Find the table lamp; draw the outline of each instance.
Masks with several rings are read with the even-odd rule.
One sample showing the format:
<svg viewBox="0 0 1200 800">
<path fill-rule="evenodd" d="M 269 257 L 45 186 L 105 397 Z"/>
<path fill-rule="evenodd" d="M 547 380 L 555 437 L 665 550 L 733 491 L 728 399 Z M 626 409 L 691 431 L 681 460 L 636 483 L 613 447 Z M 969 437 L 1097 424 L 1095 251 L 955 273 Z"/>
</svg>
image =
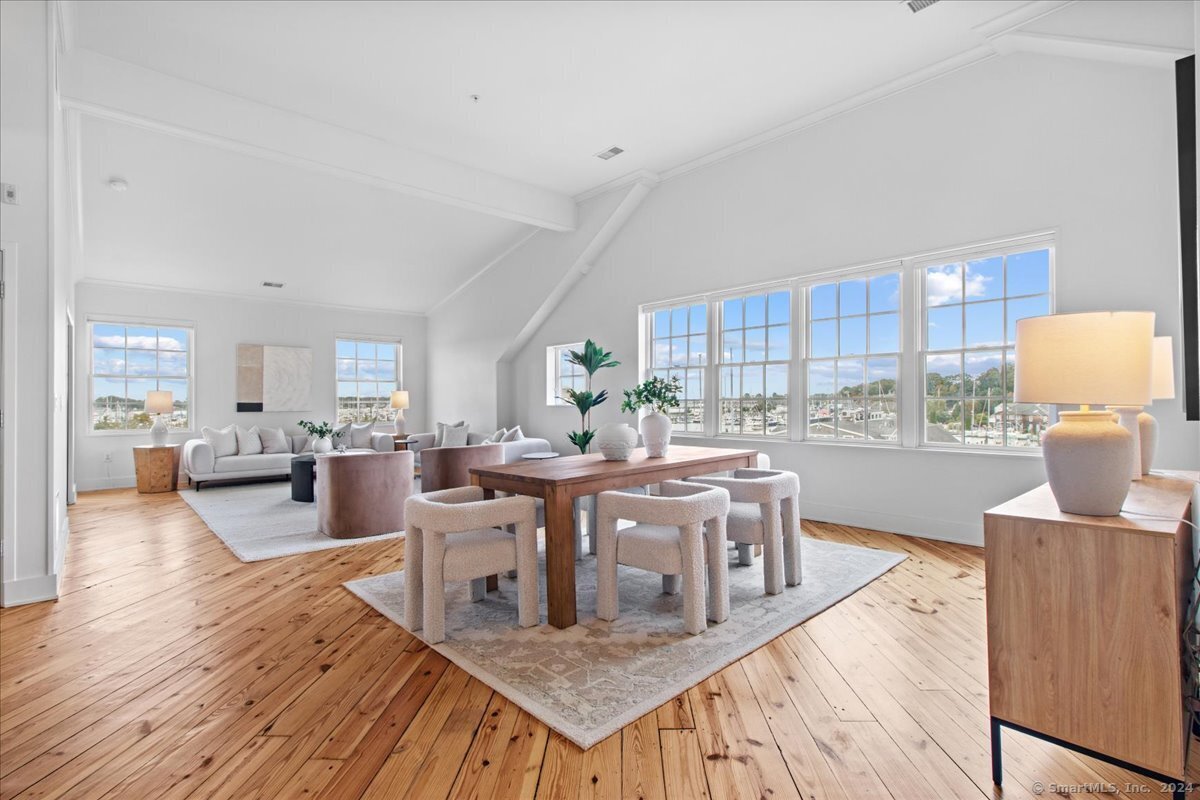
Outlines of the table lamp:
<svg viewBox="0 0 1200 800">
<path fill-rule="evenodd" d="M 394 423 L 396 435 L 401 436 L 405 434 L 405 422 L 403 414 L 403 410 L 409 408 L 409 392 L 405 390 L 394 390 L 391 395 L 391 408 L 396 409 L 396 414 Z"/>
<path fill-rule="evenodd" d="M 1059 413 L 1059 422 L 1048 429 L 1043 440 L 1043 455 L 1049 486 L 1061 511 L 1089 516 L 1113 516 L 1119 514 L 1130 487 L 1135 460 L 1134 443 L 1138 438 L 1115 421 L 1111 410 L 1091 410 L 1090 405 L 1138 406 L 1150 403 L 1154 312 L 1094 312 L 1025 318 L 1016 322 L 1016 362 L 1014 403 L 1079 404 L 1080 410 Z"/>
<path fill-rule="evenodd" d="M 164 390 L 152 390 L 147 392 L 145 407 L 146 412 L 156 415 L 155 421 L 150 431 L 152 445 L 160 447 L 166 444 L 168 429 L 163 417 L 164 414 L 172 414 L 174 410 L 173 399 L 173 392 Z"/>
<path fill-rule="evenodd" d="M 1154 338 L 1153 349 L 1152 380 L 1152 400 L 1175 399 L 1174 365 L 1172 338 L 1168 336 L 1160 336 Z M 1158 436 L 1158 427 L 1156 419 L 1148 412 L 1142 411 L 1137 418 L 1141 453 L 1140 470 L 1143 475 L 1150 473 L 1156 451 Z"/>
</svg>

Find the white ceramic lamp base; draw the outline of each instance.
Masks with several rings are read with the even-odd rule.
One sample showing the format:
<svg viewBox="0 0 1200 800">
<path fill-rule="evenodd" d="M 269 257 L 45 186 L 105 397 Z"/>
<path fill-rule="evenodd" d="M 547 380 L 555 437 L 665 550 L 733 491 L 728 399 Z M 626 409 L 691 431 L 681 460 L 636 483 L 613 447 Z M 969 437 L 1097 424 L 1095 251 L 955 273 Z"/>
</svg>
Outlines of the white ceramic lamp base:
<svg viewBox="0 0 1200 800">
<path fill-rule="evenodd" d="M 155 421 L 150 430 L 151 444 L 156 447 L 161 447 L 166 444 L 169 430 L 161 414 L 157 414 Z"/>
<path fill-rule="evenodd" d="M 1043 443 L 1044 462 L 1050 487 L 1060 510 L 1069 513 L 1092 516 L 1114 516 L 1119 514 L 1130 487 L 1134 461 L 1133 445 L 1135 438 L 1128 430 L 1113 422 L 1113 411 L 1060 412 L 1060 422 L 1047 429 Z"/>
<path fill-rule="evenodd" d="M 398 409 L 395 416 L 394 425 L 395 435 L 402 436 L 406 434 L 404 414 L 403 409 Z"/>
<path fill-rule="evenodd" d="M 1133 450 L 1133 460 L 1131 465 L 1130 476 L 1131 480 L 1140 480 L 1142 476 L 1142 460 L 1140 444 L 1141 440 L 1138 417 L 1142 412 L 1142 406 L 1108 406 L 1109 410 L 1117 415 L 1119 424 L 1129 432 L 1132 438 Z"/>
</svg>

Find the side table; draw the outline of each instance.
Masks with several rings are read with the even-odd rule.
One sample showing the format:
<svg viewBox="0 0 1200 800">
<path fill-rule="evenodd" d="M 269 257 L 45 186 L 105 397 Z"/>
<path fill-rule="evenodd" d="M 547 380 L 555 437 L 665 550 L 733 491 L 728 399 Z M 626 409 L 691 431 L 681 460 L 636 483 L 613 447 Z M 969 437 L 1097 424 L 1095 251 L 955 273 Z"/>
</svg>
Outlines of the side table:
<svg viewBox="0 0 1200 800">
<path fill-rule="evenodd" d="M 181 449 L 181 445 L 172 444 L 163 446 L 145 445 L 134 446 L 133 450 L 137 489 L 138 493 L 159 493 L 176 491 L 177 487 Z"/>
</svg>

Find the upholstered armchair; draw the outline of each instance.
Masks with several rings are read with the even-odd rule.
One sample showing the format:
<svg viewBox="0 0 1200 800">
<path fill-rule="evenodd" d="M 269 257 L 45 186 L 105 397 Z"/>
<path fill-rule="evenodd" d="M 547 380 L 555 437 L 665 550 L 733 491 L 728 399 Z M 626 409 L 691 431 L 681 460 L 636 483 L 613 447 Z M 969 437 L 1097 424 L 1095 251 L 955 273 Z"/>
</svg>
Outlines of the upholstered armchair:
<svg viewBox="0 0 1200 800">
<path fill-rule="evenodd" d="M 503 447 L 499 444 L 426 448 L 421 453 L 421 486 L 424 493 L 471 485 L 469 470 L 473 467 L 491 466 L 504 463 Z"/>
<path fill-rule="evenodd" d="M 728 572 L 726 553 L 725 520 L 729 507 L 729 494 L 724 489 L 703 487 L 678 481 L 665 481 L 660 486 L 661 495 L 634 495 L 610 490 L 597 496 L 597 617 L 613 621 L 619 616 L 618 563 L 662 574 L 664 593 L 676 593 L 682 578 L 684 628 L 688 634 L 698 634 L 707 629 L 706 617 L 714 622 L 725 622 L 729 613 Z M 618 529 L 619 519 L 635 522 L 634 526 Z M 706 571 L 708 588 L 706 604 L 705 581 Z"/>
<path fill-rule="evenodd" d="M 761 545 L 763 549 L 765 590 L 768 595 L 783 592 L 783 585 L 794 586 L 801 582 L 799 499 L 799 478 L 794 472 L 762 469 L 738 469 L 729 477 L 705 477 L 687 478 L 688 482 L 727 489 L 731 499 L 727 523 L 727 538 L 737 544 L 740 564 L 752 564 L 752 546 Z"/>
<path fill-rule="evenodd" d="M 323 454 L 316 457 L 316 501 L 319 532 L 334 538 L 354 538 L 402 531 L 406 529 L 405 503 L 413 491 L 413 457 L 411 453 L 399 452 L 365 452 L 349 454 Z"/>
<path fill-rule="evenodd" d="M 533 497 L 516 496 L 486 500 L 480 487 L 461 487 L 409 497 L 407 504 L 405 616 L 409 630 L 423 629 L 426 642 L 437 643 L 445 640 L 445 583 L 470 580 L 470 595 L 473 602 L 485 599 L 485 578 L 500 571 L 516 570 L 518 585 L 518 622 L 521 627 L 536 626 L 539 620 L 539 600 L 535 509 Z M 512 525 L 516 535 L 502 529 Z"/>
</svg>

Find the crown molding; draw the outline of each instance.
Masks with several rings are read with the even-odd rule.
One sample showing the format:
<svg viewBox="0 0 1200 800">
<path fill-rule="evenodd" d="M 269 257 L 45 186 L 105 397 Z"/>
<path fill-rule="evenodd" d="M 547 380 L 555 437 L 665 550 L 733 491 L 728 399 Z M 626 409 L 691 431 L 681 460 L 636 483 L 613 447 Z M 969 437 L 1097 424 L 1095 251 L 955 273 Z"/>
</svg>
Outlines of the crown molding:
<svg viewBox="0 0 1200 800">
<path fill-rule="evenodd" d="M 1020 7 L 981 24 L 974 26 L 971 30 L 984 37 L 990 39 L 1000 35 L 1014 31 L 1037 20 L 1076 4 L 1077 0 L 1035 0 Z"/>
<path fill-rule="evenodd" d="M 1173 69 L 1177 60 L 1192 55 L 1192 51 L 1150 45 L 1136 44 L 1086 38 L 1017 31 L 1012 31 L 994 37 L 991 42 L 999 53 L 1025 52 L 1115 63 L 1133 66 Z"/>
<path fill-rule="evenodd" d="M 385 314 L 426 318 L 427 312 L 397 309 L 389 309 L 317 302 L 286 298 L 275 298 L 252 294 L 180 287 L 175 287 L 129 281 L 123 281 L 86 277 L 77 281 L 75 285 L 92 285 L 101 287 L 142 291 L 171 292 L 223 299 L 283 305 L 360 313 Z"/>
</svg>

